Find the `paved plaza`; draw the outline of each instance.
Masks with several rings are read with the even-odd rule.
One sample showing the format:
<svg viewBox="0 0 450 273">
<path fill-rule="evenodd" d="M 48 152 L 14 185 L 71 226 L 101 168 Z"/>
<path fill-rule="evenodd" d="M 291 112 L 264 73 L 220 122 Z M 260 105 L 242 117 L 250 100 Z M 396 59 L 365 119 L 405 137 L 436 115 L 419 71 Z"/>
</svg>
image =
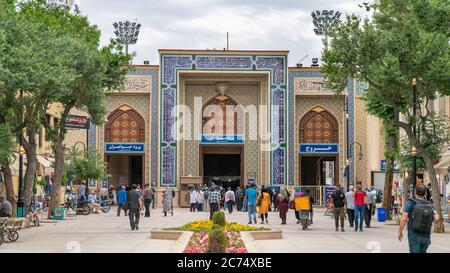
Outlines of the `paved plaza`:
<svg viewBox="0 0 450 273">
<path fill-rule="evenodd" d="M 191 212 L 187 209 L 176 209 L 173 217 L 163 217 L 160 208 L 152 210 L 151 218 L 141 218 L 140 230 L 131 232 L 128 221 L 128 217 L 115 215 L 115 206 L 109 213 L 84 216 L 78 216 L 76 220 L 67 220 L 56 223 L 44 223 L 41 227 L 22 230 L 18 241 L 14 243 L 6 243 L 0 246 L 0 252 L 47 252 L 52 253 L 75 252 L 115 252 L 126 253 L 131 252 L 162 253 L 181 253 L 186 245 L 181 245 L 176 241 L 150 239 L 150 230 L 156 228 L 176 227 L 196 219 L 207 219 L 209 214 L 204 212 Z M 372 221 L 373 227 L 362 232 L 355 232 L 347 226 L 346 232 L 334 232 L 334 221 L 328 216 L 324 216 L 324 209 L 316 209 L 315 214 L 315 221 L 310 231 L 303 231 L 295 222 L 294 213 L 290 211 L 287 225 L 282 226 L 277 213 L 272 212 L 269 216 L 269 224 L 264 226 L 274 229 L 281 229 L 283 233 L 283 240 L 267 240 L 251 241 L 247 243 L 248 252 L 255 253 L 285 252 L 292 253 L 324 253 L 355 252 L 359 253 L 376 252 L 408 252 L 407 240 L 400 243 L 396 240 L 397 226 Z M 429 252 L 443 252 L 450 253 L 450 234 L 433 234 Z M 227 214 L 227 220 L 247 224 L 247 213 L 235 212 L 231 215 Z M 448 223 L 445 229 L 450 230 Z"/>
</svg>

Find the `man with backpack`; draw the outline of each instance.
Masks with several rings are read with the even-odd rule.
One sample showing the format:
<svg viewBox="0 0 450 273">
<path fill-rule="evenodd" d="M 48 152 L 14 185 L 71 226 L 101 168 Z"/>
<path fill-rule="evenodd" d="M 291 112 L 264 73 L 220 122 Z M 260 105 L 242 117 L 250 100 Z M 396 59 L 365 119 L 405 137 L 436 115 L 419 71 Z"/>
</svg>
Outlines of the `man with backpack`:
<svg viewBox="0 0 450 273">
<path fill-rule="evenodd" d="M 436 212 L 434 205 L 430 202 L 426 200 L 426 186 L 423 184 L 417 184 L 415 188 L 415 199 L 410 199 L 406 202 L 402 216 L 398 233 L 398 238 L 400 242 L 403 237 L 403 230 L 407 224 L 409 249 L 410 253 L 426 253 L 431 241 L 430 237 L 433 220 L 438 222 L 439 216 Z"/>
</svg>

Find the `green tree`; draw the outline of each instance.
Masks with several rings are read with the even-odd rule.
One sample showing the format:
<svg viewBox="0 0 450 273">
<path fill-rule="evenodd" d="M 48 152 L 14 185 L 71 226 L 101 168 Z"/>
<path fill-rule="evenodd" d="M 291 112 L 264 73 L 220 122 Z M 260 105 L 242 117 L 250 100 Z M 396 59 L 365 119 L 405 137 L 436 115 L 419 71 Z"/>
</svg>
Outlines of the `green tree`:
<svg viewBox="0 0 450 273">
<path fill-rule="evenodd" d="M 67 157 L 67 163 L 65 166 L 65 172 L 69 175 L 74 175 L 81 181 L 98 180 L 102 180 L 109 177 L 106 172 L 107 170 L 107 163 L 103 160 L 103 156 L 94 149 L 90 149 L 83 152 L 73 148 Z"/>
<path fill-rule="evenodd" d="M 53 45 L 46 45 L 56 51 L 48 57 L 59 64 L 67 73 L 67 82 L 60 83 L 39 88 L 33 95 L 43 99 L 43 103 L 39 104 L 40 108 L 39 113 L 40 120 L 46 129 L 47 135 L 52 142 L 52 147 L 55 157 L 54 186 L 50 202 L 49 217 L 51 217 L 52 208 L 59 206 L 59 202 L 61 194 L 61 182 L 63 177 L 65 148 L 63 143 L 66 135 L 65 120 L 72 109 L 79 109 L 87 112 L 95 124 L 103 123 L 105 115 L 105 99 L 108 92 L 112 90 L 121 89 L 132 56 L 121 53 L 121 46 L 112 39 L 107 47 L 100 48 L 100 32 L 96 26 L 90 24 L 86 17 L 82 16 L 78 8 L 72 13 L 70 6 L 47 5 L 45 0 L 32 0 L 20 4 L 20 13 L 23 18 L 32 25 L 38 26 L 43 35 L 53 36 Z M 52 126 L 45 117 L 48 106 L 54 103 L 60 103 L 62 111 L 60 119 Z"/>
<path fill-rule="evenodd" d="M 448 18 L 449 2 L 442 0 L 383 0 L 377 5 L 365 4 L 366 8 L 374 10 L 372 19 L 363 20 L 355 15 L 348 16 L 345 22 L 338 23 L 327 33 L 331 39 L 331 45 L 323 55 L 325 72 L 328 86 L 337 91 L 342 91 L 346 87 L 348 76 L 369 83 L 366 99 L 368 111 L 383 120 L 389 120 L 390 124 L 401 128 L 406 134 L 410 142 L 416 147 L 418 154 L 424 161 L 429 174 L 433 190 L 433 198 L 436 204 L 442 203 L 432 157 L 422 142 L 413 133 L 413 126 L 430 118 L 431 111 L 421 111 L 429 101 L 433 100 L 440 96 L 450 95 L 450 88 L 449 37 L 450 31 Z M 419 111 L 418 116 L 413 116 L 410 110 L 413 105 L 411 92 L 413 79 L 417 79 L 417 107 Z M 436 207 L 441 219 L 435 226 L 435 232 L 445 232 L 442 217 L 441 205 Z"/>
</svg>

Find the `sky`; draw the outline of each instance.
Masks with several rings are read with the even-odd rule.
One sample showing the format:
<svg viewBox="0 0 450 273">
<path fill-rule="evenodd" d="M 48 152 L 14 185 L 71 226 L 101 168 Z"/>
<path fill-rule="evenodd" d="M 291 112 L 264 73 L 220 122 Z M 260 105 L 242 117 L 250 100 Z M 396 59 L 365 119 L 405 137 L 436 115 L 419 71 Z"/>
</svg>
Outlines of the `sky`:
<svg viewBox="0 0 450 273">
<path fill-rule="evenodd" d="M 79 6 L 82 14 L 88 16 L 91 23 L 97 25 L 102 32 L 101 45 L 106 45 L 110 39 L 114 37 L 114 31 L 113 22 L 129 20 L 136 21 L 142 25 L 137 44 L 130 47 L 130 52 L 136 52 L 134 64 L 143 64 L 144 60 L 149 60 L 151 64 L 159 64 L 158 49 L 216 49 L 221 50 L 226 47 L 226 33 L 229 32 L 230 50 L 289 50 L 289 66 L 295 66 L 304 56 L 309 55 L 302 62 L 304 66 L 310 66 L 312 57 L 319 57 L 323 46 L 321 37 L 314 35 L 311 11 L 327 9 L 342 12 L 341 20 L 345 18 L 345 14 L 355 13 L 364 18 L 370 14 L 357 5 L 369 0 L 214 0 L 74 0 Z"/>
</svg>

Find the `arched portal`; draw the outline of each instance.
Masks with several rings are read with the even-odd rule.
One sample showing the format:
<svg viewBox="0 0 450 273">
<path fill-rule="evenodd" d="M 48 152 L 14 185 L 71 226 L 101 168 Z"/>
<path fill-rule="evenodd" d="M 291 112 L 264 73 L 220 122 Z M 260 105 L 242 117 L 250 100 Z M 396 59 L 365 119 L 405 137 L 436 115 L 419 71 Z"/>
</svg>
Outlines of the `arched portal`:
<svg viewBox="0 0 450 273">
<path fill-rule="evenodd" d="M 336 117 L 323 107 L 317 106 L 306 113 L 299 121 L 299 144 L 300 162 L 299 166 L 300 172 L 300 184 L 304 186 L 313 186 L 334 185 L 338 183 L 338 169 L 339 125 Z"/>
<path fill-rule="evenodd" d="M 244 129 L 243 121 L 244 115 L 242 105 L 228 95 L 223 94 L 219 94 L 205 103 L 202 108 L 202 139 L 200 147 L 200 172 L 204 178 L 208 181 L 208 184 L 213 183 L 221 185 L 226 188 L 229 187 L 235 189 L 242 184 L 243 171 L 244 141 L 243 143 Z"/>
<path fill-rule="evenodd" d="M 145 121 L 141 114 L 127 104 L 119 107 L 110 113 L 107 118 L 107 123 L 105 126 L 105 159 L 108 164 L 108 172 L 111 176 L 110 181 L 110 185 L 116 186 L 137 184 L 142 186 L 144 183 L 144 177 L 145 163 L 144 159 L 145 151 Z"/>
</svg>

